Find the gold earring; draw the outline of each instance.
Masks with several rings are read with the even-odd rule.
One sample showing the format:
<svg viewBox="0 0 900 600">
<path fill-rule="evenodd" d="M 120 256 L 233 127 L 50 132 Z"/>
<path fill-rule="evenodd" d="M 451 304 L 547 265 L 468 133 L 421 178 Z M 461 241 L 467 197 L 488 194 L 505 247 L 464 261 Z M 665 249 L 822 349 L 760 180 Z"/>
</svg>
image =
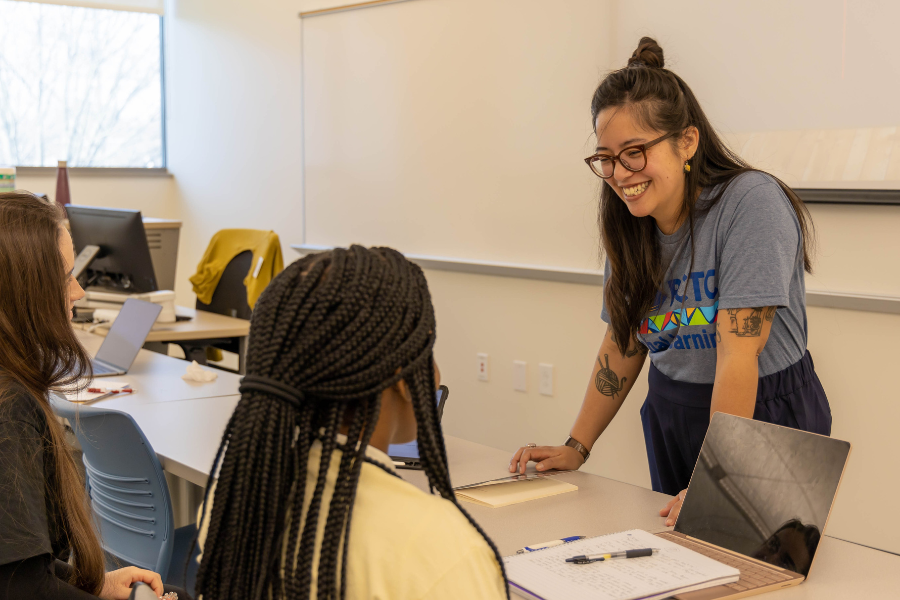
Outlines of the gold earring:
<svg viewBox="0 0 900 600">
<path fill-rule="evenodd" d="M 691 169 L 690 165 L 689 165 L 688 161 L 685 161 L 684 168 L 685 173 L 689 173 Z"/>
</svg>

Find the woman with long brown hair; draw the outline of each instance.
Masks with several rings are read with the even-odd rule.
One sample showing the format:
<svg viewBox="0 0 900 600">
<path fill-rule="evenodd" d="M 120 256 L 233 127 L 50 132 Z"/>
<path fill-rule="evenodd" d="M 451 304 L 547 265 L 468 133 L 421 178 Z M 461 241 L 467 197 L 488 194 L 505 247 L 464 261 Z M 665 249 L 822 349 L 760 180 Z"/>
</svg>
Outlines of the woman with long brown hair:
<svg viewBox="0 0 900 600">
<path fill-rule="evenodd" d="M 564 445 L 520 448 L 510 463 L 510 471 L 523 470 L 529 461 L 538 462 L 537 469 L 578 469 L 588 458 L 592 446 L 617 413 L 650 354 L 649 391 L 641 413 L 653 490 L 678 496 L 659 512 L 673 524 L 713 413 L 724 412 L 827 435 L 831 428 L 831 411 L 807 348 L 804 272 L 811 270 L 812 224 L 805 206 L 791 189 L 775 177 L 753 169 L 722 143 L 686 82 L 664 67 L 663 51 L 653 39 L 643 38 L 625 68 L 610 73 L 595 90 L 591 107 L 598 148 L 585 162 L 602 181 L 599 216 L 602 250 L 606 257 L 602 318 L 608 325 L 579 414 Z"/>
<path fill-rule="evenodd" d="M 26 192 L 0 193 L 0 499 L 0 599 L 87 599 L 99 597 L 113 600 L 129 598 L 131 584 L 139 580 L 149 584 L 159 596 L 165 592 L 158 574 L 132 567 L 105 573 L 104 557 L 91 516 L 84 486 L 65 441 L 64 432 L 51 409 L 47 395 L 54 390 L 71 389 L 90 379 L 90 360 L 70 326 L 73 303 L 85 294 L 72 275 L 74 255 L 71 237 L 63 226 L 59 209 Z"/>
</svg>

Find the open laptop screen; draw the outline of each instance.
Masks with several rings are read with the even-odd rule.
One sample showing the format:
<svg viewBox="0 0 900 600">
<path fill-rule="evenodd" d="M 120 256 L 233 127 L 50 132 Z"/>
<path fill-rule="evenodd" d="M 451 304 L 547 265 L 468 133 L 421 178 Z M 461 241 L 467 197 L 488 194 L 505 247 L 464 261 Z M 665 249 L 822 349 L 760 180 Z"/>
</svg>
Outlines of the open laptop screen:
<svg viewBox="0 0 900 600">
<path fill-rule="evenodd" d="M 160 305 L 135 299 L 129 299 L 124 302 L 122 309 L 110 328 L 108 333 L 96 355 L 96 359 L 125 371 L 129 369 L 146 339 L 155 321 L 162 309 Z"/>
<path fill-rule="evenodd" d="M 701 450 L 682 509 L 677 520 L 675 531 L 807 576 L 836 494 L 850 450 L 850 443 L 818 435 L 716 412 L 712 420 Z"/>
<path fill-rule="evenodd" d="M 391 459 L 402 462 L 411 462 L 418 461 L 419 457 L 418 445 L 416 441 L 403 444 L 393 444 L 389 446 L 388 454 Z M 440 386 L 436 393 L 436 401 L 439 421 L 442 417 L 443 407 L 449 393 L 447 386 Z"/>
</svg>

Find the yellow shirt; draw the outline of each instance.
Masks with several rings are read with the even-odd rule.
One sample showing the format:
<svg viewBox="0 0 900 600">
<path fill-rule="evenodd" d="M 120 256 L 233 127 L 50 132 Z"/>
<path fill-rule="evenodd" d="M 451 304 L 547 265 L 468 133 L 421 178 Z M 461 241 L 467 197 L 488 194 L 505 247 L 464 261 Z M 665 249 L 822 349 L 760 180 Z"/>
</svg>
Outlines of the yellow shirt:
<svg viewBox="0 0 900 600">
<path fill-rule="evenodd" d="M 498 600 L 507 598 L 497 560 L 486 542 L 452 503 L 438 496 L 427 494 L 412 485 L 372 464 L 363 463 L 350 528 L 347 573 L 347 599 L 397 600 L 428 599 Z M 334 451 L 326 480 L 312 569 L 313 583 L 312 598 L 316 593 L 318 556 L 341 455 L 339 450 Z M 305 520 L 309 501 L 313 493 L 321 454 L 321 443 L 317 441 L 311 447 L 304 508 L 300 519 Z M 392 462 L 386 454 L 369 445 L 366 455 L 396 473 Z M 206 519 L 199 535 L 201 550 L 206 540 Z M 347 441 L 343 436 L 338 436 L 341 443 Z M 215 501 L 212 493 L 210 504 Z"/>
</svg>

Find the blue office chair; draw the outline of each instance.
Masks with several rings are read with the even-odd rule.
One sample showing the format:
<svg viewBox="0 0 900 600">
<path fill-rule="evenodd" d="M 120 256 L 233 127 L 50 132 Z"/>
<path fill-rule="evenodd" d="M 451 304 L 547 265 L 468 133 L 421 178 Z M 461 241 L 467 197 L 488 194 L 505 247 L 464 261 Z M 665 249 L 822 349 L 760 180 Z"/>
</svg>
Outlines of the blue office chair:
<svg viewBox="0 0 900 600">
<path fill-rule="evenodd" d="M 81 445 L 86 473 L 86 483 L 92 509 L 101 534 L 101 545 L 105 551 L 127 564 L 154 571 L 166 580 L 172 558 L 175 535 L 171 501 L 163 470 L 155 452 L 139 427 L 130 415 L 114 410 L 74 404 L 51 394 L 51 405 L 58 416 L 68 419 Z"/>
</svg>

